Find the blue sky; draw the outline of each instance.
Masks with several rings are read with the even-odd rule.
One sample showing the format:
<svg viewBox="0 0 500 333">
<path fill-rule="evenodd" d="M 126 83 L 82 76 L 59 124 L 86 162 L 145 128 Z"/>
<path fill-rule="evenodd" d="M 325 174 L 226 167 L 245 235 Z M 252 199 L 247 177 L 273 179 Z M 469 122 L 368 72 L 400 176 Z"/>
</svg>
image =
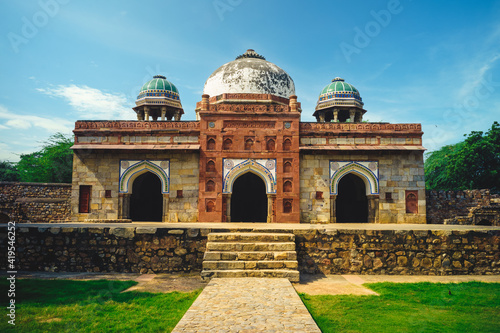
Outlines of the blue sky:
<svg viewBox="0 0 500 333">
<path fill-rule="evenodd" d="M 163 74 L 178 88 L 185 113 L 182 120 L 195 120 L 195 103 L 200 100 L 205 80 L 215 69 L 251 48 L 288 72 L 295 82 L 298 98 L 302 105 L 302 121 L 314 121 L 313 114 L 319 92 L 335 77 L 340 76 L 359 90 L 367 110 L 365 120 L 398 123 L 423 123 L 424 145 L 429 151 L 459 141 L 472 130 L 486 131 L 500 115 L 500 1 L 308 1 L 260 1 L 238 0 L 178 1 L 105 1 L 43 0 L 39 1 L 0 1 L 0 160 L 18 161 L 19 154 L 34 152 L 54 132 L 70 134 L 77 119 L 137 119 L 132 108 L 140 87 L 156 74 Z"/>
</svg>

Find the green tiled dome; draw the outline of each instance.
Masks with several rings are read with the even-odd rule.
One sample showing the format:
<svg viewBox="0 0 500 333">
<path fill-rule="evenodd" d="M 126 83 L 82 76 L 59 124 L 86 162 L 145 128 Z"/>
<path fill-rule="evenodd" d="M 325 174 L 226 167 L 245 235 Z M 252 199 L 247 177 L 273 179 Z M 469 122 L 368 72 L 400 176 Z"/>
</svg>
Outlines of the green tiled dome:
<svg viewBox="0 0 500 333">
<path fill-rule="evenodd" d="M 164 96 L 173 99 L 179 100 L 179 93 L 177 88 L 170 81 L 166 80 L 166 77 L 161 75 L 155 75 L 152 80 L 149 81 L 143 85 L 139 93 L 138 99 L 148 96 Z"/>
<path fill-rule="evenodd" d="M 333 78 L 332 82 L 325 87 L 320 94 L 321 95 L 334 92 L 353 92 L 359 94 L 358 90 L 353 86 L 350 84 L 345 82 L 344 79 L 338 77 L 334 79 Z"/>
<path fill-rule="evenodd" d="M 343 78 L 336 77 L 332 82 L 323 88 L 319 96 L 316 108 L 316 110 L 326 109 L 334 107 L 354 107 L 363 108 L 364 103 L 363 103 L 359 92 L 354 86 L 350 84 L 345 82 Z"/>
<path fill-rule="evenodd" d="M 358 90 L 354 86 L 350 84 L 345 82 L 343 78 L 336 77 L 331 83 L 324 87 L 319 96 L 318 104 L 322 104 L 328 101 L 349 100 L 354 101 L 362 106 L 363 105 L 361 97 Z"/>
</svg>

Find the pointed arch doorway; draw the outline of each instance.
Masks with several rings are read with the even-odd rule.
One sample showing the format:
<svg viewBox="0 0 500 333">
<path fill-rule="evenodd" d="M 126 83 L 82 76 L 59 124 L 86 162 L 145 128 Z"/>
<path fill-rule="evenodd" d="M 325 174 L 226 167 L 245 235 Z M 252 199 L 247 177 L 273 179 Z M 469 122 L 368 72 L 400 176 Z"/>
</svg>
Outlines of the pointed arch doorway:
<svg viewBox="0 0 500 333">
<path fill-rule="evenodd" d="M 230 208 L 231 214 L 231 222 L 267 222 L 268 204 L 268 200 L 266 192 L 266 184 L 260 177 L 251 172 L 246 172 L 238 177 L 234 182 L 232 191 Z"/>
<path fill-rule="evenodd" d="M 355 223 L 368 222 L 368 199 L 366 195 L 366 186 L 364 181 L 359 177 L 352 173 L 348 173 L 339 180 L 338 187 L 338 195 L 336 199 L 336 219 L 337 223 Z"/>
<path fill-rule="evenodd" d="M 134 221 L 141 221 L 162 222 L 163 208 L 162 184 L 158 176 L 150 172 L 146 172 L 134 179 L 132 186 L 132 193 L 130 197 L 130 218 Z"/>
</svg>

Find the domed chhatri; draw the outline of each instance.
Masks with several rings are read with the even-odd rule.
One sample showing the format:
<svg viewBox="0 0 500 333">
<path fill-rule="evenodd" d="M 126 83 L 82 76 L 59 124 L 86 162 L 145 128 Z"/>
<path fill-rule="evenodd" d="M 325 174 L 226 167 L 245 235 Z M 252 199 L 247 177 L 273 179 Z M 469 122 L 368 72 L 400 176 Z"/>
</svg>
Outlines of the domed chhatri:
<svg viewBox="0 0 500 333">
<path fill-rule="evenodd" d="M 346 83 L 344 79 L 337 77 L 331 81 L 331 83 L 324 87 L 320 94 L 314 114 L 318 122 L 361 122 L 363 114 L 367 112 L 363 108 L 364 104 L 358 90 L 353 85 Z"/>
<path fill-rule="evenodd" d="M 235 60 L 223 65 L 213 72 L 207 80 L 204 87 L 204 93 L 213 97 L 226 93 L 240 93 L 263 94 L 269 94 L 288 99 L 291 95 L 295 95 L 295 86 L 291 77 L 282 69 L 276 65 L 266 60 L 263 56 L 258 54 L 253 50 L 249 49 L 243 54 L 237 57 Z"/>
<path fill-rule="evenodd" d="M 162 120 L 172 120 L 179 121 L 182 114 L 184 114 L 180 100 L 178 90 L 175 85 L 168 81 L 165 76 L 159 75 L 155 75 L 152 80 L 149 81 L 142 86 L 136 101 L 136 107 L 133 108 L 137 115 L 137 119 L 149 121 L 149 117 L 152 117 L 153 121 L 157 121 L 160 116 Z"/>
</svg>

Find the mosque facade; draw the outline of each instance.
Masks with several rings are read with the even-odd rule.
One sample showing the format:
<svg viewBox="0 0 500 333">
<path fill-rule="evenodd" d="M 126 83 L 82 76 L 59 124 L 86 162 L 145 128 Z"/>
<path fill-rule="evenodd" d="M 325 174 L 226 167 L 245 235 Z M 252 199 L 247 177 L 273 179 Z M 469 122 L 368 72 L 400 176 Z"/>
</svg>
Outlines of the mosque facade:
<svg viewBox="0 0 500 333">
<path fill-rule="evenodd" d="M 280 223 L 426 223 L 424 170 L 423 165 L 422 129 L 420 124 L 365 123 L 362 118 L 366 112 L 359 90 L 341 78 L 335 78 L 320 93 L 314 114 L 317 122 L 300 122 L 301 105 L 297 98 L 293 80 L 285 71 L 252 50 L 248 51 L 218 68 L 206 81 L 201 101 L 196 104 L 196 121 L 182 121 L 183 110 L 179 90 L 161 74 L 156 76 L 141 88 L 134 109 L 138 120 L 108 121 L 76 121 L 74 132 L 75 136 L 72 191 L 72 220 L 84 222 L 156 221 L 161 222 L 257 222 Z"/>
</svg>

